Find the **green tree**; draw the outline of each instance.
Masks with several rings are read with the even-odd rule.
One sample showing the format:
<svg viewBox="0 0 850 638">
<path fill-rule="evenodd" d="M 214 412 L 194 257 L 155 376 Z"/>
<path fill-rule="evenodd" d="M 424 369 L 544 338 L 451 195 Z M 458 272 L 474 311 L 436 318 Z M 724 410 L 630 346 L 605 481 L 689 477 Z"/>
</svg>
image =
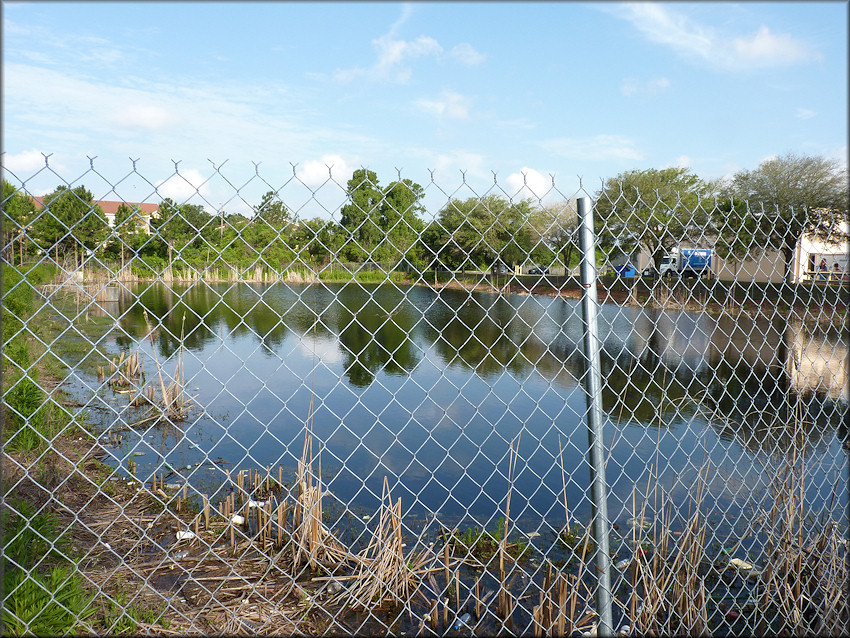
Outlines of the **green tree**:
<svg viewBox="0 0 850 638">
<path fill-rule="evenodd" d="M 522 261 L 529 254 L 533 241 L 528 222 L 531 210 L 530 202 L 524 201 L 514 204 L 496 195 L 488 195 L 481 198 L 474 197 L 464 200 L 451 200 L 439 213 L 435 225 L 430 225 L 427 231 L 427 241 L 430 251 L 437 256 L 442 263 L 454 267 L 468 268 L 482 265 L 491 266 L 497 263 L 512 264 Z"/>
<path fill-rule="evenodd" d="M 785 264 L 785 277 L 788 282 L 793 274 L 792 265 L 796 244 L 803 233 L 811 233 L 822 237 L 835 236 L 837 224 L 848 219 L 848 169 L 837 161 L 818 156 L 811 156 L 788 153 L 783 156 L 763 161 L 756 170 L 743 170 L 736 173 L 725 188 L 730 202 L 737 203 L 735 210 L 747 210 L 748 223 L 741 227 L 737 223 L 723 224 L 727 236 L 731 236 L 727 243 L 745 243 L 781 251 Z"/>
<path fill-rule="evenodd" d="M 332 255 L 336 254 L 340 247 L 343 236 L 335 222 L 316 217 L 300 223 L 292 236 L 292 243 L 303 259 L 308 260 L 315 264 L 320 264 L 324 265 L 330 262 Z"/>
<path fill-rule="evenodd" d="M 610 255 L 629 254 L 640 248 L 647 250 L 657 269 L 663 256 L 685 239 L 697 244 L 705 235 L 709 219 L 708 213 L 714 206 L 710 185 L 684 168 L 655 169 L 632 170 L 606 180 L 595 198 L 595 222 L 599 246 L 608 250 Z"/>
<path fill-rule="evenodd" d="M 264 194 L 259 204 L 254 209 L 255 219 L 263 221 L 276 230 L 280 230 L 290 223 L 292 219 L 289 211 L 275 191 L 271 190 Z"/>
<path fill-rule="evenodd" d="M 375 173 L 366 169 L 359 169 L 354 171 L 352 178 L 347 182 L 347 195 L 350 202 L 342 207 L 340 224 L 346 233 L 345 242 L 341 248 L 344 258 L 354 261 L 362 261 L 372 256 L 373 251 L 383 238 L 383 232 L 381 228 L 381 204 L 383 196 Z"/>
<path fill-rule="evenodd" d="M 155 224 L 158 236 L 166 244 L 168 255 L 168 263 L 172 263 L 174 250 L 183 257 L 183 252 L 189 253 L 192 248 L 199 249 L 206 244 L 202 232 L 209 232 L 216 224 L 214 219 L 201 205 L 183 204 L 178 206 L 173 200 L 167 198 L 159 205 L 159 217 Z"/>
<path fill-rule="evenodd" d="M 424 227 L 420 214 L 425 211 L 421 201 L 424 196 L 424 188 L 408 179 L 393 182 L 384 189 L 380 207 L 379 226 L 384 233 L 384 238 L 380 244 L 379 259 L 384 260 L 398 260 L 404 257 L 418 262 L 413 254 L 418 238 Z"/>
<path fill-rule="evenodd" d="M 8 246 L 10 252 L 7 261 L 14 264 L 15 260 L 15 240 L 19 242 L 19 254 L 20 264 L 23 265 L 26 250 L 27 224 L 32 220 L 35 209 L 33 199 L 3 178 L 2 187 L 2 221 L 4 246 Z"/>
<path fill-rule="evenodd" d="M 533 252 L 533 257 L 537 262 L 545 265 L 552 261 L 555 255 L 559 256 L 565 268 L 570 269 L 572 258 L 577 254 L 578 242 L 578 216 L 575 202 L 562 201 L 534 211 L 529 220 L 536 248 Z M 536 247 L 544 245 L 553 257 L 547 260 L 546 253 Z"/>
<path fill-rule="evenodd" d="M 75 270 L 79 263 L 80 252 L 86 249 L 93 250 L 110 234 L 106 218 L 100 206 L 95 204 L 92 193 L 82 186 L 71 189 L 62 184 L 57 189 L 42 198 L 43 209 L 33 223 L 34 234 L 38 237 L 44 247 L 54 251 L 54 256 L 58 264 L 60 250 L 67 255 L 73 255 Z"/>
</svg>

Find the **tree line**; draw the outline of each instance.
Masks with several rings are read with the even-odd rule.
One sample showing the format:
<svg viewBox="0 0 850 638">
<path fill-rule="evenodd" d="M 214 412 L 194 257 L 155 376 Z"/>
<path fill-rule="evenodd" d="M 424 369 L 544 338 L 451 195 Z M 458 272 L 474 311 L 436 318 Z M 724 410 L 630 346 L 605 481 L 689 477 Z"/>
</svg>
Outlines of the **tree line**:
<svg viewBox="0 0 850 638">
<path fill-rule="evenodd" d="M 497 194 L 449 200 L 430 222 L 424 221 L 423 186 L 404 178 L 382 187 L 375 172 L 358 168 L 348 182 L 339 221 L 320 218 L 297 220 L 274 189 L 265 193 L 249 215 L 223 212 L 211 214 L 202 206 L 164 199 L 151 222 L 151 234 L 143 232 L 140 211 L 122 203 L 111 228 L 89 189 L 61 185 L 37 201 L 3 179 L 3 239 L 6 261 L 22 263 L 38 254 L 49 253 L 56 262 L 78 266 L 90 254 L 100 260 L 139 263 L 156 272 L 169 265 L 182 264 L 201 270 L 212 267 L 245 269 L 262 265 L 281 270 L 295 261 L 318 267 L 333 261 L 403 263 L 407 269 L 482 269 L 526 263 L 571 266 L 578 261 L 577 213 L 568 201 L 543 206 L 530 199 L 515 201 Z M 796 243 L 803 232 L 836 233 L 837 224 L 847 221 L 848 201 L 847 168 L 832 159 L 790 153 L 764 162 L 756 169 L 739 171 L 727 180 L 706 181 L 684 168 L 631 170 L 604 181 L 593 197 L 598 247 L 607 258 L 646 250 L 657 266 L 664 255 L 684 241 L 716 249 L 721 255 L 741 257 L 769 248 L 782 253 L 789 273 Z"/>
</svg>

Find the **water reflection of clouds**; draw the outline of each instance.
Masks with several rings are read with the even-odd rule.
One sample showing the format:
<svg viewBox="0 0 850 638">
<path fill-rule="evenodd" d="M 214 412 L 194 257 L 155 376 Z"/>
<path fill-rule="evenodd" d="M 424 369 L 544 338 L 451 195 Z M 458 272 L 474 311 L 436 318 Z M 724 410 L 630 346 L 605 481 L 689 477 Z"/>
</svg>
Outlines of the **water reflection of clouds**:
<svg viewBox="0 0 850 638">
<path fill-rule="evenodd" d="M 306 357 L 311 358 L 315 356 L 325 364 L 329 366 L 342 364 L 344 359 L 343 354 L 339 346 L 339 341 L 335 338 L 330 338 L 308 335 L 301 335 L 297 343 L 297 349 Z"/>
<path fill-rule="evenodd" d="M 227 459 L 244 459 L 247 440 L 252 458 L 262 464 L 275 461 L 280 445 L 264 445 L 269 440 L 282 442 L 293 459 L 300 453 L 303 426 L 313 392 L 317 399 L 314 428 L 327 463 L 341 469 L 333 489 L 348 498 L 380 494 L 380 481 L 386 473 L 415 495 L 417 507 L 489 513 L 493 502 L 478 504 L 479 499 L 504 497 L 504 469 L 511 440 L 523 429 L 523 458 L 530 468 L 516 490 L 542 512 L 560 500 L 562 478 L 557 459 L 562 436 L 570 482 L 568 499 L 585 507 L 586 456 L 585 397 L 578 384 L 584 371 L 580 302 L 523 297 L 469 297 L 468 293 L 411 289 L 390 320 L 376 314 L 362 290 L 310 288 L 295 302 L 288 296 L 264 298 L 274 312 L 260 313 L 251 299 L 240 305 L 236 299 L 219 336 L 190 346 L 186 356 L 186 378 L 200 389 L 197 405 L 217 412 L 214 449 Z M 606 392 L 604 410 L 628 424 L 614 447 L 609 472 L 614 518 L 632 516 L 631 491 L 643 497 L 649 470 L 657 473 L 657 486 L 683 504 L 696 484 L 703 454 L 713 463 L 707 486 L 707 497 L 732 502 L 759 488 L 759 469 L 748 455 L 762 447 L 774 449 L 773 439 L 753 437 L 754 428 L 731 419 L 740 405 L 734 400 L 716 407 L 728 431 L 687 407 L 702 398 L 701 385 L 671 384 L 669 370 L 677 370 L 680 382 L 707 371 L 712 383 L 746 399 L 771 391 L 777 380 L 763 371 L 793 354 L 805 363 L 791 387 L 826 387 L 825 370 L 839 383 L 835 357 L 846 359 L 846 340 L 782 328 L 759 318 L 608 305 L 599 308 Z M 362 383 L 346 382 L 345 374 L 355 360 L 367 372 Z M 271 356 L 256 344 L 266 335 L 279 336 Z M 671 385 L 682 401 L 658 410 Z M 379 307 L 394 307 L 396 291 L 385 299 L 373 291 Z M 286 330 L 275 330 L 279 317 L 286 317 Z M 197 311 L 214 325 L 209 310 Z"/>
<path fill-rule="evenodd" d="M 713 323 L 710 318 L 705 315 L 686 312 L 676 312 L 660 311 L 656 323 L 656 328 L 660 336 L 659 343 L 661 361 L 674 370 L 678 370 L 683 367 L 692 372 L 696 372 L 710 365 L 710 357 L 711 335 L 713 331 Z"/>
</svg>

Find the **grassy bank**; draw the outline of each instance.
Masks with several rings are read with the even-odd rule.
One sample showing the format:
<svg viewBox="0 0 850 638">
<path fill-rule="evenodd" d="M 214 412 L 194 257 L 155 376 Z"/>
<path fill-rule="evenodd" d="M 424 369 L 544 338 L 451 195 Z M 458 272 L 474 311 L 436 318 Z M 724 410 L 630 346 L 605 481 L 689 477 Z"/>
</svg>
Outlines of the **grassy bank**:
<svg viewBox="0 0 850 638">
<path fill-rule="evenodd" d="M 84 412 L 73 413 L 73 404 L 60 387 L 67 368 L 59 354 L 74 347 L 74 335 L 83 336 L 88 348 L 110 328 L 106 325 L 75 317 L 74 307 L 63 307 L 61 295 L 53 295 L 47 303 L 37 290 L 58 275 L 55 269 L 43 266 L 21 271 L 4 266 L 2 274 L 3 380 L 3 441 L 2 508 L 0 512 L 0 534 L 2 538 L 2 630 L 4 635 L 54 635 L 85 632 L 116 633 L 138 630 L 141 618 L 154 621 L 157 617 L 130 604 L 125 610 L 113 602 L 123 594 L 117 587 L 107 594 L 85 575 L 81 565 L 95 541 L 83 522 L 86 504 L 94 503 L 99 490 L 117 492 L 105 483 L 112 470 L 98 461 L 96 440 L 90 433 Z"/>
</svg>

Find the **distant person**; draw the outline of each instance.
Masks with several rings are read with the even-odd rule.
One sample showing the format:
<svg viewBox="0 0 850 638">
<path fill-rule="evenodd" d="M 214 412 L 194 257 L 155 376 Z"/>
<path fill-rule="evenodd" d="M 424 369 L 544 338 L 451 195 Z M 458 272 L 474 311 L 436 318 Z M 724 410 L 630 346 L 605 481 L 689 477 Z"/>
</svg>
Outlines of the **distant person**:
<svg viewBox="0 0 850 638">
<path fill-rule="evenodd" d="M 826 260 L 822 259 L 819 266 L 819 274 L 818 279 L 822 281 L 827 280 L 827 267 Z"/>
</svg>

